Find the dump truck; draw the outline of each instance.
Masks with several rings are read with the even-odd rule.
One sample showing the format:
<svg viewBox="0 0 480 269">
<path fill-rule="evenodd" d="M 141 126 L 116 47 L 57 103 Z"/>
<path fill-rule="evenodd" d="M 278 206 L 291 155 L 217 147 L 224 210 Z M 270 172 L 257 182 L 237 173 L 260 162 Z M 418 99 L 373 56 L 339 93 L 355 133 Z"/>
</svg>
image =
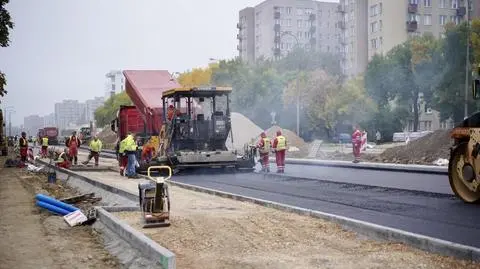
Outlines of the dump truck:
<svg viewBox="0 0 480 269">
<path fill-rule="evenodd" d="M 451 133 L 454 143 L 450 150 L 450 157 L 448 171 L 449 182 L 452 190 L 457 197 L 467 203 L 480 203 L 480 125 L 480 112 L 477 112 L 465 119 L 453 129 Z M 476 78 L 473 82 L 472 91 L 473 99 L 476 100 L 480 99 L 480 80 Z"/>
<path fill-rule="evenodd" d="M 158 154 L 159 146 L 159 134 L 162 126 L 163 118 L 162 112 L 163 112 L 161 95 L 164 91 L 181 86 L 171 75 L 167 70 L 124 70 L 123 74 L 126 80 L 125 87 L 125 91 L 132 101 L 133 106 L 121 106 L 117 112 L 117 117 L 111 121 L 111 128 L 117 135 L 117 152 L 118 154 L 119 142 L 122 140 L 131 132 L 136 134 L 139 141 L 139 152 L 145 146 L 152 146 Z M 145 172 L 149 166 L 157 165 L 156 161 L 146 162 L 140 159 L 140 166 L 137 170 L 140 172 Z M 120 174 L 125 166 L 125 158 L 119 157 Z"/>
<path fill-rule="evenodd" d="M 59 136 L 59 132 L 58 128 L 54 127 L 44 127 L 46 128 L 39 129 L 37 134 L 38 140 L 41 144 L 42 139 L 46 134 L 48 138 L 48 144 L 51 145 L 58 145 L 59 141 L 58 136 Z"/>
<path fill-rule="evenodd" d="M 227 143 L 233 143 L 230 103 L 230 95 L 233 88 L 209 86 L 210 87 L 197 87 L 177 88 L 166 91 L 162 93 L 163 123 L 160 135 L 160 146 L 158 162 L 173 167 L 177 172 L 189 168 L 232 168 L 236 171 L 253 171 L 255 166 L 256 146 L 245 144 L 242 152 L 227 149 Z M 181 103 L 186 103 L 187 107 L 186 111 L 181 111 Z M 175 105 L 172 111 L 166 111 L 171 102 Z M 232 141 L 227 141 L 229 136 Z"/>
</svg>

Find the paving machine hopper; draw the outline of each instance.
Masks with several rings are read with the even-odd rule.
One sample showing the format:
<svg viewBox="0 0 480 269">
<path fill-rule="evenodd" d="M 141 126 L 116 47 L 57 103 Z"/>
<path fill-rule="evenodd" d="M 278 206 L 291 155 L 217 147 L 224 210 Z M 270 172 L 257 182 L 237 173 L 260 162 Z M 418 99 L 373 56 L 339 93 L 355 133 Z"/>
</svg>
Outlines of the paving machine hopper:
<svg viewBox="0 0 480 269">
<path fill-rule="evenodd" d="M 169 164 L 178 171 L 188 168 L 230 168 L 240 171 L 253 171 L 255 166 L 254 157 L 257 149 L 252 145 L 245 145 L 244 152 L 239 153 L 235 150 L 228 150 L 226 145 L 228 136 L 232 131 L 230 111 L 230 95 L 233 89 L 229 87 L 195 87 L 193 88 L 177 88 L 166 91 L 162 94 L 164 122 L 160 134 L 159 161 Z M 186 114 L 179 111 L 181 103 L 186 103 Z"/>
</svg>

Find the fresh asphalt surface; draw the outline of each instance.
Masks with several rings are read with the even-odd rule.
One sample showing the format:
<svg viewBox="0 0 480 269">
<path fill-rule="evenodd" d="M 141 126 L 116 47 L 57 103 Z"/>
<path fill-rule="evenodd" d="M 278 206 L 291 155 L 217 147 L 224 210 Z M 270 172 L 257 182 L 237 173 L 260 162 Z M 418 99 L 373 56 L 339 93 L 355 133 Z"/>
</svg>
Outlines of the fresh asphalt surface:
<svg viewBox="0 0 480 269">
<path fill-rule="evenodd" d="M 447 176 L 398 172 L 301 165 L 287 165 L 285 176 L 292 176 L 296 178 L 279 176 L 273 172 L 267 176 L 257 173 L 217 174 L 209 174 L 187 173 L 174 176 L 175 181 L 266 200 L 343 216 L 450 241 L 471 246 L 480 247 L 480 221 L 479 206 L 466 204 L 454 197 L 449 185 Z M 271 169 L 275 172 L 276 166 L 272 165 Z"/>
</svg>

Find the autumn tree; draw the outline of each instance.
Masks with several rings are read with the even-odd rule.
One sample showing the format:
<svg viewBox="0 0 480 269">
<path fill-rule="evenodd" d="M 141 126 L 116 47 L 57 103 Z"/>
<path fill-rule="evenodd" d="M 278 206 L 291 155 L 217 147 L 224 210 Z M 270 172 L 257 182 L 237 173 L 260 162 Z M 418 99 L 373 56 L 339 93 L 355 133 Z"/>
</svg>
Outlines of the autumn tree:
<svg viewBox="0 0 480 269">
<path fill-rule="evenodd" d="M 104 126 L 108 125 L 111 121 L 115 119 L 117 112 L 122 105 L 132 105 L 132 102 L 125 91 L 120 93 L 116 94 L 111 97 L 105 101 L 103 105 L 96 110 L 94 114 L 95 120 L 98 126 Z"/>
<path fill-rule="evenodd" d="M 0 46 L 3 47 L 8 47 L 10 43 L 9 34 L 12 29 L 13 29 L 14 25 L 15 24 L 11 21 L 11 17 L 8 11 L 6 10 L 5 5 L 9 3 L 9 0 L 0 0 Z M 0 96 L 3 97 L 7 92 L 5 88 L 7 83 L 6 79 L 5 74 L 0 71 Z"/>
<path fill-rule="evenodd" d="M 178 81 L 182 86 L 187 87 L 192 87 L 210 85 L 211 83 L 211 79 L 213 71 L 217 68 L 218 68 L 218 64 L 214 63 L 207 66 L 209 67 L 203 68 L 194 68 L 181 74 L 178 78 Z"/>
</svg>

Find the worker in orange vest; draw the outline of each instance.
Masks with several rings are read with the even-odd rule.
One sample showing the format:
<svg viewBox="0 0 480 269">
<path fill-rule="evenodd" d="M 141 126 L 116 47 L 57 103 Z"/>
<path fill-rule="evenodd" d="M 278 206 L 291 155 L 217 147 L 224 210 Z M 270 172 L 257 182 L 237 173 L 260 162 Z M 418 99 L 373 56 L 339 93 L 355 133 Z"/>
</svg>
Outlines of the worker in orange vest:
<svg viewBox="0 0 480 269">
<path fill-rule="evenodd" d="M 169 105 L 169 107 L 167 111 L 167 117 L 168 121 L 172 121 L 174 117 L 174 116 L 178 116 L 177 117 L 181 115 L 180 111 L 176 109 L 173 105 Z"/>
<path fill-rule="evenodd" d="M 273 148 L 276 155 L 277 173 L 284 173 L 285 164 L 285 160 L 287 147 L 287 142 L 286 137 L 283 136 L 281 131 L 279 129 L 276 134 L 277 134 L 277 136 L 274 140 L 273 144 Z"/>
<path fill-rule="evenodd" d="M 26 133 L 24 132 L 22 132 L 19 140 L 20 154 L 22 163 L 23 162 L 27 162 L 28 148 L 28 141 L 26 137 Z"/>
<path fill-rule="evenodd" d="M 358 163 L 359 162 L 361 146 L 362 144 L 362 132 L 360 131 L 358 126 L 354 126 L 354 131 L 352 135 L 352 145 L 354 158 L 353 162 L 356 163 Z"/>
<path fill-rule="evenodd" d="M 263 132 L 262 131 L 260 140 L 258 144 L 257 145 L 258 150 L 259 148 L 260 159 L 262 166 L 262 172 L 270 172 L 269 159 L 269 155 L 271 148 L 271 142 L 269 138 L 267 136 L 265 132 Z"/>
<path fill-rule="evenodd" d="M 70 137 L 66 140 L 66 145 L 69 149 L 70 162 L 71 162 L 75 165 L 77 165 L 78 159 L 78 146 L 79 148 L 81 144 L 81 140 L 77 137 L 76 132 L 75 130 Z"/>
</svg>

